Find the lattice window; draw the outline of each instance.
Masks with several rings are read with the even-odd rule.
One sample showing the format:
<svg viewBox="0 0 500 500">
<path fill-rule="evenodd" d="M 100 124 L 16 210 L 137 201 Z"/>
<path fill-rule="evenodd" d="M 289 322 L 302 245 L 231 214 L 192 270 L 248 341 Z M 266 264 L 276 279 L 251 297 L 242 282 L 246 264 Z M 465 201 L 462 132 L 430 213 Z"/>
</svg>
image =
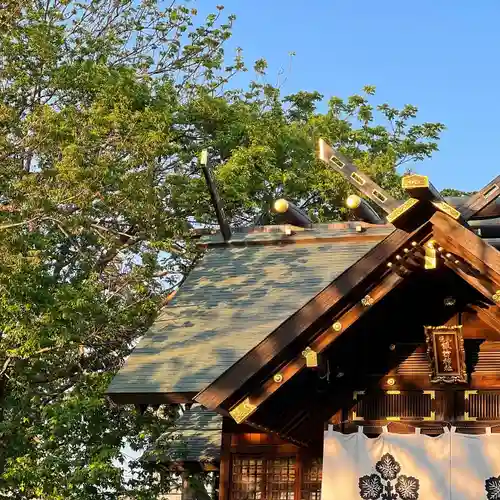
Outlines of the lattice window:
<svg viewBox="0 0 500 500">
<path fill-rule="evenodd" d="M 266 496 L 267 500 L 294 500 L 295 472 L 295 460 L 292 458 L 281 458 L 267 461 L 267 473 Z"/>
<path fill-rule="evenodd" d="M 238 455 L 233 457 L 232 464 L 231 500 L 294 500 L 295 472 L 295 459 L 290 457 L 273 459 L 256 458 Z"/>
<path fill-rule="evenodd" d="M 321 459 L 315 459 L 305 463 L 303 470 L 301 490 L 301 500 L 320 500 L 321 496 L 322 467 L 322 463 Z"/>
<path fill-rule="evenodd" d="M 265 489 L 265 473 L 264 460 L 260 459 L 234 457 L 232 463 L 232 477 L 231 500 L 262 500 L 265 498 L 264 493 Z"/>
</svg>

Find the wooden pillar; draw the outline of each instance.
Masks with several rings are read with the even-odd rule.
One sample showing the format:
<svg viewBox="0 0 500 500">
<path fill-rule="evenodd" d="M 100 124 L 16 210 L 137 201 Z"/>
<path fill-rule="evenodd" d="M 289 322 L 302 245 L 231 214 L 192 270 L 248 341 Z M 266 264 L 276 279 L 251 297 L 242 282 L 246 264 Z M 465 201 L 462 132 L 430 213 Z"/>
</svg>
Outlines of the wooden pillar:
<svg viewBox="0 0 500 500">
<path fill-rule="evenodd" d="M 224 424 L 223 427 L 221 449 L 220 467 L 219 484 L 219 500 L 230 500 L 230 491 L 231 469 L 231 433 L 224 432 Z"/>
<path fill-rule="evenodd" d="M 299 449 L 296 454 L 295 469 L 295 483 L 294 498 L 297 500 L 301 500 L 302 496 L 301 491 L 302 485 L 303 463 L 303 451 Z"/>
</svg>

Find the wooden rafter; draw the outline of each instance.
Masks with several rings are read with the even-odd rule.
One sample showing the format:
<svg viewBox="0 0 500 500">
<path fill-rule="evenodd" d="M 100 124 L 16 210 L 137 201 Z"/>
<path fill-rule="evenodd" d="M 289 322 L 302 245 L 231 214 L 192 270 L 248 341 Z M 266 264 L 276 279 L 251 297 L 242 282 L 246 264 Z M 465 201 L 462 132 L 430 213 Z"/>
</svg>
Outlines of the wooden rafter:
<svg viewBox="0 0 500 500">
<path fill-rule="evenodd" d="M 400 276 L 389 271 L 384 278 L 373 288 L 365 298 L 355 304 L 344 313 L 335 318 L 335 321 L 332 326 L 324 331 L 315 339 L 311 342 L 309 346 L 315 353 L 319 354 L 324 351 L 341 335 L 374 305 L 382 300 L 385 296 L 399 285 L 405 279 Z M 252 406 L 251 412 L 246 416 L 250 416 L 253 413 L 281 387 L 294 376 L 306 367 L 306 360 L 303 355 L 298 355 L 279 369 L 272 377 L 268 378 L 258 390 L 248 395 L 234 407 L 237 408 L 243 402 L 248 400 Z"/>
<path fill-rule="evenodd" d="M 458 257 L 446 251 L 449 249 L 442 249 L 445 250 L 440 252 L 443 258 L 445 265 L 452 270 L 466 282 L 479 292 L 487 300 L 491 301 L 493 296 L 496 292 L 497 287 L 493 282 L 484 276 L 478 271 L 466 265 L 455 257 Z"/>
<path fill-rule="evenodd" d="M 474 195 L 470 197 L 466 204 L 461 208 L 461 212 L 466 221 L 483 210 L 500 196 L 500 175 L 499 175 Z"/>
<path fill-rule="evenodd" d="M 497 217 L 500 217 L 500 199 L 498 198 L 491 202 L 484 208 L 475 214 L 470 218 L 478 220 L 485 219 L 489 219 Z M 464 210 L 464 207 L 469 204 L 470 197 L 446 197 L 446 201 L 460 211 Z"/>
<path fill-rule="evenodd" d="M 435 188 L 426 175 L 412 174 L 412 175 L 404 176 L 402 180 L 402 186 L 412 198 L 422 201 L 430 202 L 434 207 L 436 209 L 445 213 L 454 219 L 459 220 L 464 224 L 465 220 L 457 209 L 448 204 L 436 188 Z"/>
<path fill-rule="evenodd" d="M 431 220 L 434 238 L 440 246 L 449 249 L 450 252 L 459 257 L 476 269 L 480 271 L 484 277 L 490 280 L 500 289 L 500 252 L 471 231 L 445 215 L 436 211 Z"/>
<path fill-rule="evenodd" d="M 349 295 L 355 290 L 366 287 L 380 276 L 387 267 L 387 261 L 394 255 L 400 252 L 414 240 L 420 240 L 429 235 L 431 228 L 430 224 L 426 224 L 413 233 L 397 230 L 393 232 L 300 309 L 284 322 L 262 342 L 249 352 L 204 390 L 196 395 L 195 400 L 206 407 L 212 409 L 220 408 L 222 404 L 232 397 L 239 389 L 261 370 L 278 357 L 284 350 L 288 348 L 316 324 L 321 317 L 327 313 L 334 313 L 336 308 L 346 307 Z"/>
</svg>

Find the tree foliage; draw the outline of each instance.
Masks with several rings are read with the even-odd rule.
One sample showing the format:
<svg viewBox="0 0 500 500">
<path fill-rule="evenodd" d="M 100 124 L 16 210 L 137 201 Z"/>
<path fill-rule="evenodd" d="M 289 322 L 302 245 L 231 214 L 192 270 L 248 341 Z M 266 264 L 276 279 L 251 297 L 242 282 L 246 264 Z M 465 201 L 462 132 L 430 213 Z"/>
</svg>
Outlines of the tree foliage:
<svg viewBox="0 0 500 500">
<path fill-rule="evenodd" d="M 125 442 L 138 450 L 154 441 L 174 415 L 172 407 L 140 414 L 132 408 L 115 406 L 103 396 L 109 381 L 151 322 L 164 297 L 184 276 L 198 256 L 190 231 L 193 225 L 214 225 L 207 189 L 199 172 L 196 157 L 203 148 L 209 149 L 228 216 L 234 225 L 270 221 L 269 210 L 274 198 L 283 196 L 306 208 L 317 222 L 347 217 L 341 206 L 349 190 L 340 177 L 315 159 L 314 144 L 322 136 L 346 154 L 390 191 L 400 197 L 398 167 L 404 163 L 429 157 L 436 149 L 442 124 L 416 122 L 417 108 L 372 104 L 375 88 L 369 87 L 345 100 L 331 97 L 324 112 L 318 111 L 324 96 L 304 91 L 286 96 L 265 81 L 265 61 L 256 61 L 258 80 L 242 90 L 228 87 L 232 75 L 245 69 L 239 50 L 229 63 L 223 45 L 230 35 L 233 17 L 223 18 L 221 6 L 203 20 L 190 4 L 165 4 L 150 0 L 7 0 L 0 13 L 0 496 L 19 499 L 78 499 L 153 498 L 170 487 L 168 478 L 159 479 L 150 469 L 137 463 L 136 475 L 128 478 L 121 467 Z"/>
<path fill-rule="evenodd" d="M 256 220 L 268 222 L 272 202 L 279 197 L 285 197 L 308 211 L 314 221 L 329 221 L 344 218 L 348 215 L 343 204 L 351 189 L 339 175 L 316 159 L 314 151 L 318 140 L 321 136 L 353 160 L 377 182 L 398 198 L 403 198 L 398 170 L 403 164 L 428 158 L 437 148 L 437 141 L 444 126 L 439 123 L 416 123 L 417 108 L 408 104 L 399 110 L 386 104 L 372 105 L 375 88 L 370 86 L 364 88 L 363 94 L 351 96 L 346 100 L 336 97 L 330 99 L 325 113 L 318 112 L 317 107 L 324 97 L 317 92 L 300 92 L 282 98 L 279 89 L 266 84 L 253 82 L 247 92 L 226 93 L 221 97 L 203 96 L 192 101 L 188 107 L 190 123 L 196 124 L 203 133 L 205 143 L 218 163 L 216 172 L 229 215 L 235 224 L 249 224 Z M 197 218 L 210 217 L 210 210 L 205 198 L 201 198 Z M 185 187 L 193 182 L 192 177 L 185 176 L 182 181 L 184 197 L 190 197 L 190 192 Z M 205 189 L 200 179 L 198 186 L 200 193 Z"/>
</svg>

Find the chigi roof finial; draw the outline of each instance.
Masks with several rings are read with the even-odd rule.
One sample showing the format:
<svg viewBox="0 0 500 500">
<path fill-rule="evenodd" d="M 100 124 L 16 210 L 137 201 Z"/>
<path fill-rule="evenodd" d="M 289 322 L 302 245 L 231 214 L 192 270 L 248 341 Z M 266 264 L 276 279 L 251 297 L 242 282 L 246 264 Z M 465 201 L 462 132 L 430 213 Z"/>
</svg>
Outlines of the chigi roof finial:
<svg viewBox="0 0 500 500">
<path fill-rule="evenodd" d="M 217 188 L 210 169 L 208 157 L 208 152 L 205 148 L 200 155 L 200 164 L 204 174 L 214 207 L 216 215 L 224 241 L 227 242 L 231 240 L 231 230 L 224 213 L 222 202 L 218 194 Z"/>
</svg>

